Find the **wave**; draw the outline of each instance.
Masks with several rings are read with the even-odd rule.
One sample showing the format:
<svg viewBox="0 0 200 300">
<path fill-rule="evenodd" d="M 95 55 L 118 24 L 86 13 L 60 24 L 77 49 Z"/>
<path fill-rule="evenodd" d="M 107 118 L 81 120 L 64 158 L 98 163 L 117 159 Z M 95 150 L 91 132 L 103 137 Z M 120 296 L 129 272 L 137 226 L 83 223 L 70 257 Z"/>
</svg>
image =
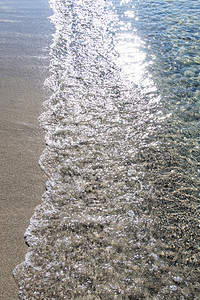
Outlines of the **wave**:
<svg viewBox="0 0 200 300">
<path fill-rule="evenodd" d="M 170 130 L 173 123 L 170 114 L 166 113 L 159 98 L 143 90 L 140 85 L 131 84 L 119 63 L 122 56 L 115 46 L 119 36 L 118 16 L 111 2 L 100 0 L 76 0 L 72 1 L 50 0 L 49 2 L 54 14 L 51 18 L 56 30 L 51 47 L 50 76 L 45 83 L 52 91 L 52 97 L 45 103 L 46 111 L 40 116 L 40 122 L 46 133 L 46 147 L 40 159 L 40 164 L 47 176 L 46 191 L 42 198 L 42 204 L 36 208 L 24 237 L 29 248 L 24 262 L 16 267 L 14 274 L 19 286 L 19 297 L 23 299 L 184 299 L 194 294 L 195 284 L 186 275 L 191 274 L 191 267 L 187 265 L 183 270 L 181 256 L 176 252 L 181 243 L 179 232 L 171 225 L 170 218 L 180 216 L 170 209 L 170 205 L 175 205 L 174 194 L 184 187 L 186 191 L 191 179 L 180 170 L 185 161 L 176 151 Z M 187 252 L 183 259 L 189 259 L 195 254 Z"/>
</svg>

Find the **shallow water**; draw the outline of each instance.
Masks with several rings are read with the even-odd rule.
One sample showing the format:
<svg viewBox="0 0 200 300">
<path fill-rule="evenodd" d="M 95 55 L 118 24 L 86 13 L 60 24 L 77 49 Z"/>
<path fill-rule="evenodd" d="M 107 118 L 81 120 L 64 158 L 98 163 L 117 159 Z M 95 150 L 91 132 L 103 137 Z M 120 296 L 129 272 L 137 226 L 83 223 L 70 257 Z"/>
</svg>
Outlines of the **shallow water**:
<svg viewBox="0 0 200 300">
<path fill-rule="evenodd" d="M 41 81 L 44 77 L 44 70 L 47 70 L 49 62 L 49 51 L 48 46 L 51 41 L 51 33 L 52 27 L 47 18 L 52 12 L 48 6 L 48 0 L 1 0 L 0 4 L 0 75 L 2 80 L 6 77 L 12 78 L 10 77 L 20 78 L 24 76 L 24 73 L 36 83 L 39 81 L 41 87 Z M 38 75 L 38 78 L 33 78 L 33 73 L 35 77 L 35 71 Z"/>
<path fill-rule="evenodd" d="M 49 177 L 42 203 L 35 211 L 25 235 L 29 247 L 25 262 L 15 268 L 14 275 L 19 283 L 20 299 L 198 299 L 199 295 L 199 101 L 198 21 L 199 1 L 186 2 L 162 1 L 116 1 L 106 2 L 102 0 L 93 1 L 89 0 L 75 1 L 50 0 L 50 5 L 54 13 L 51 19 L 56 28 L 51 49 L 50 77 L 46 80 L 46 84 L 52 91 L 52 97 L 45 103 L 46 110 L 39 119 L 46 132 L 46 147 L 40 159 L 41 166 Z"/>
</svg>

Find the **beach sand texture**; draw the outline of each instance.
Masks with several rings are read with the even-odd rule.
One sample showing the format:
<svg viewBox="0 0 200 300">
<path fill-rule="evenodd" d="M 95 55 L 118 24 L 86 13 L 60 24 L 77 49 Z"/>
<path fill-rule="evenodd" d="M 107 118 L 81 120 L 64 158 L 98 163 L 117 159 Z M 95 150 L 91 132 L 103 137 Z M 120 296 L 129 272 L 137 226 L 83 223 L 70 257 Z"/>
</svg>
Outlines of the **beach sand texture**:
<svg viewBox="0 0 200 300">
<path fill-rule="evenodd" d="M 1 1 L 0 6 L 0 122 L 0 234 L 0 300 L 13 300 L 18 299 L 18 289 L 13 278 L 12 273 L 17 264 L 22 262 L 27 251 L 27 247 L 23 239 L 24 233 L 29 224 L 34 209 L 41 201 L 41 197 L 44 191 L 45 177 L 38 164 L 39 158 L 45 146 L 44 141 L 44 135 L 37 119 L 44 109 L 42 106 L 43 101 L 48 98 L 47 93 L 43 87 L 43 83 L 48 73 L 48 48 L 50 40 L 50 24 L 46 17 L 51 14 L 47 0 L 36 0 L 33 5 L 33 0 L 19 1 Z"/>
<path fill-rule="evenodd" d="M 42 94 L 24 80 L 20 85 L 21 91 L 17 97 L 15 95 L 15 104 L 12 100 L 8 101 L 14 92 L 14 87 L 13 82 L 5 98 L 7 102 L 0 103 L 0 138 L 1 142 L 0 153 L 0 163 L 1 167 L 0 180 L 0 191 L 1 195 L 0 206 L 1 215 L 0 224 L 1 229 L 0 242 L 0 268 L 1 272 L 0 283 L 0 299 L 4 300 L 11 299 L 17 299 L 17 287 L 12 276 L 12 272 L 16 265 L 23 261 L 27 248 L 23 239 L 24 232 L 28 225 L 35 206 L 40 203 L 42 194 L 44 190 L 44 176 L 38 165 L 38 160 L 43 147 L 43 135 L 37 123 L 37 117 L 41 109 L 41 101 L 45 98 L 40 95 Z M 32 96 L 29 95 L 32 88 Z M 8 80 L 5 85 L 9 83 Z"/>
</svg>

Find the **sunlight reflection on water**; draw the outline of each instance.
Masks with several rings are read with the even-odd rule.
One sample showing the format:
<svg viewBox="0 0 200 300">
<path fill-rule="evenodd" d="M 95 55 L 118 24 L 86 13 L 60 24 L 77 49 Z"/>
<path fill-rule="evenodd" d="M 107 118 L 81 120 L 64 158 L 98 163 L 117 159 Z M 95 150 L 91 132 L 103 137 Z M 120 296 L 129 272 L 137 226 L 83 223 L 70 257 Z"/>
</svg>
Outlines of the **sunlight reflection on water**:
<svg viewBox="0 0 200 300">
<path fill-rule="evenodd" d="M 189 299 L 197 295 L 197 269 L 198 255 L 197 246 L 198 222 L 197 218 L 198 188 L 199 181 L 194 166 L 199 154 L 193 147 L 197 140 L 198 132 L 192 130 L 194 139 L 191 139 L 188 124 L 176 114 L 177 108 L 172 100 L 167 102 L 160 91 L 165 84 L 155 73 L 159 56 L 157 52 L 151 54 L 146 33 L 142 39 L 141 28 L 134 22 L 141 21 L 140 11 L 133 6 L 133 1 L 114 1 L 115 6 L 102 0 L 69 1 L 49 0 L 55 15 L 51 19 L 56 28 L 51 49 L 51 73 L 46 82 L 53 92 L 52 96 L 46 103 L 47 110 L 40 116 L 41 123 L 46 131 L 46 148 L 40 160 L 40 164 L 48 176 L 43 202 L 36 210 L 26 233 L 26 241 L 30 247 L 24 263 L 15 269 L 15 275 L 20 285 L 21 299 L 28 299 L 34 294 L 36 298 L 58 299 L 127 299 Z"/>
</svg>

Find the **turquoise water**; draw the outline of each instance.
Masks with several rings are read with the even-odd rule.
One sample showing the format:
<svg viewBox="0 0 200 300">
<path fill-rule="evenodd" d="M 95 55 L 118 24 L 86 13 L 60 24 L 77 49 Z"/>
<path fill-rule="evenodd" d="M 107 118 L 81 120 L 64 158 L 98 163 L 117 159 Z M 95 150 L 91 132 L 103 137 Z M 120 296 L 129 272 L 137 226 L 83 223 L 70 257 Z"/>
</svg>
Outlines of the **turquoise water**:
<svg viewBox="0 0 200 300">
<path fill-rule="evenodd" d="M 124 6 L 118 6 L 119 15 L 122 15 L 122 20 L 130 24 L 130 31 L 136 28 L 138 37 L 146 44 L 142 45 L 147 56 L 146 60 L 152 62 L 152 64 L 149 70 L 153 77 L 160 94 L 164 100 L 174 102 L 178 109 L 190 108 L 190 104 L 196 106 L 198 114 L 199 87 L 199 73 L 200 69 L 199 52 L 199 41 L 200 35 L 199 30 L 200 22 L 199 18 L 200 6 L 200 1 L 128 1 Z M 134 18 L 124 18 L 122 12 L 129 10 L 134 10 Z"/>
<path fill-rule="evenodd" d="M 52 91 L 52 96 L 45 104 L 46 110 L 39 119 L 46 132 L 46 146 L 39 163 L 49 178 L 47 182 L 42 204 L 36 209 L 25 235 L 29 249 L 24 262 L 15 269 L 14 273 L 19 285 L 21 299 L 199 299 L 199 293 L 199 118 L 199 1 L 129 1 L 77 0 L 73 1 L 49 0 L 54 15 L 51 19 L 55 27 L 51 52 L 50 76 L 45 83 Z"/>
</svg>

